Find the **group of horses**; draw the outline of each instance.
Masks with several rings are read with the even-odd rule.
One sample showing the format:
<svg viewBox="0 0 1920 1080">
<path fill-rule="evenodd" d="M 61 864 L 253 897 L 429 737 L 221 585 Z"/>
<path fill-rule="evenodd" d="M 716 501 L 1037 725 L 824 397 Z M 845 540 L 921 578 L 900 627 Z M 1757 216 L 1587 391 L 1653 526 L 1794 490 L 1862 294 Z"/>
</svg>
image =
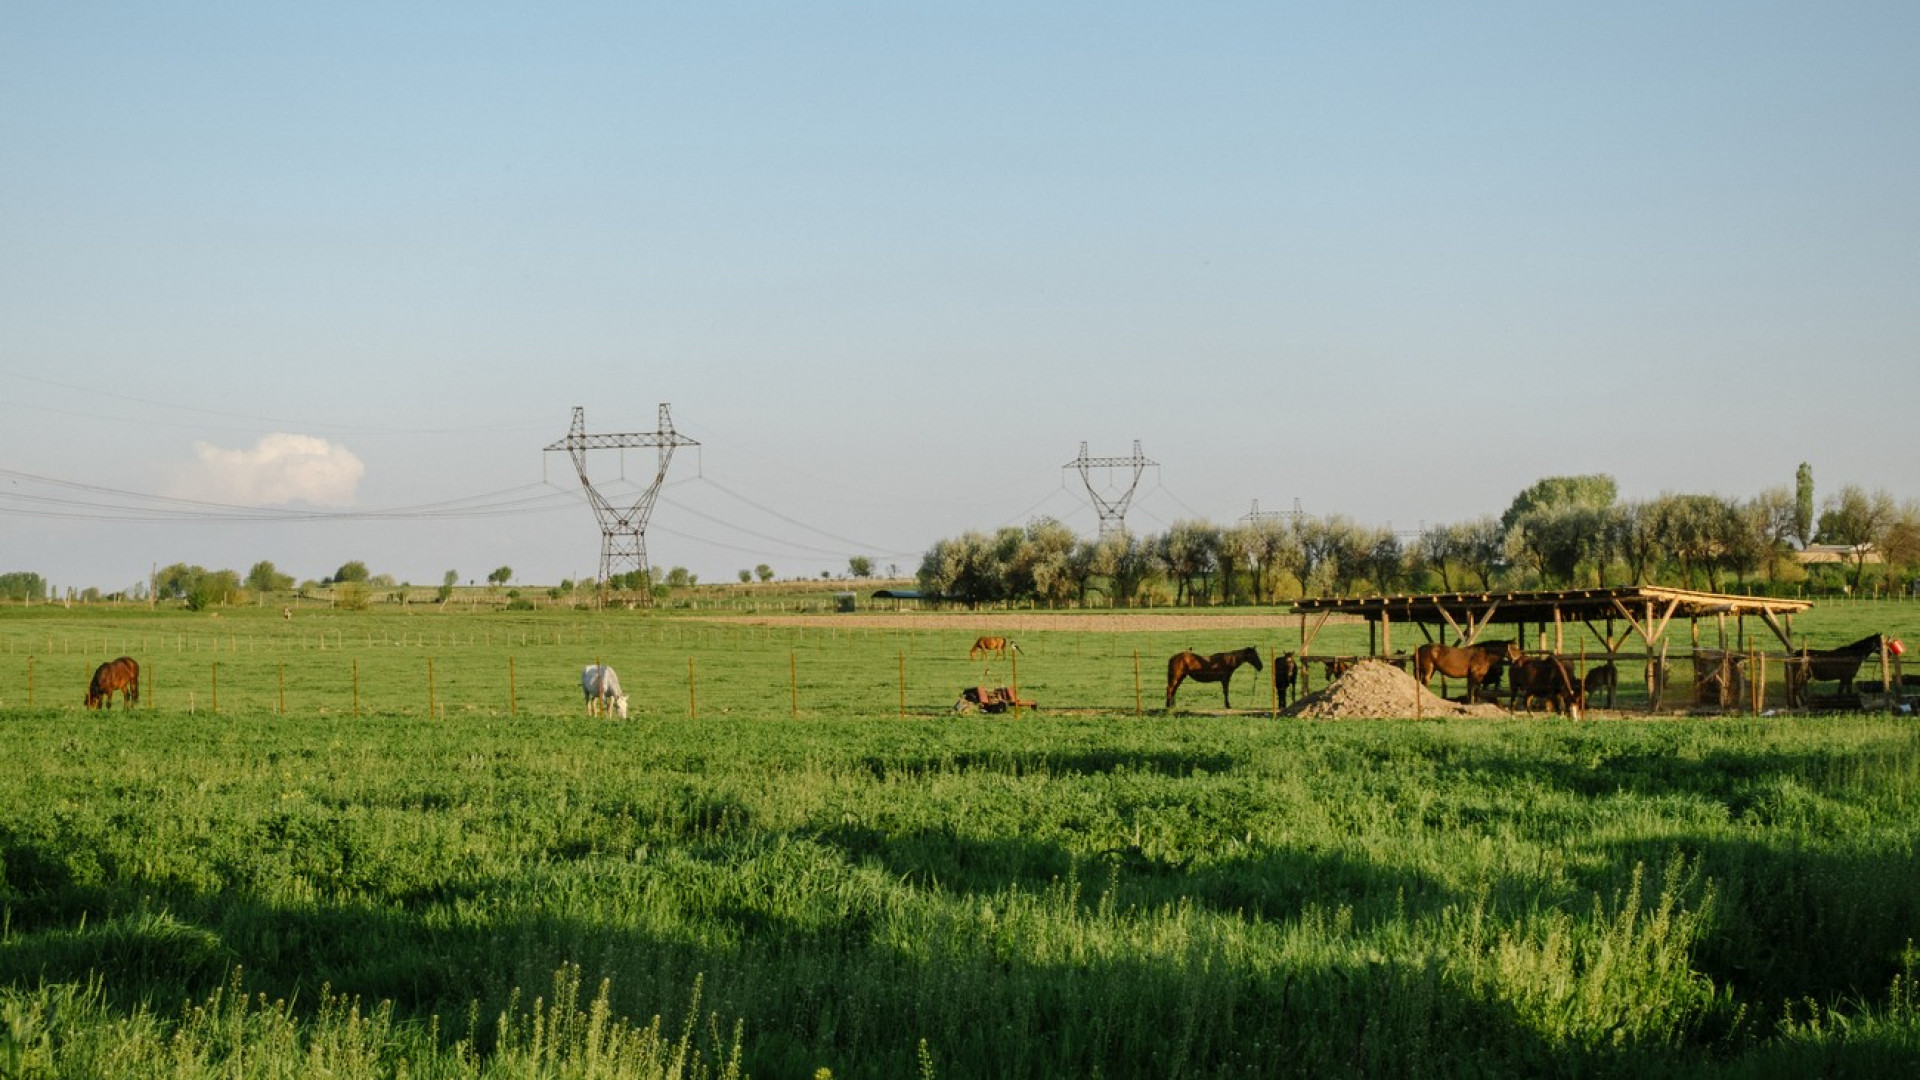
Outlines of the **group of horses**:
<svg viewBox="0 0 1920 1080">
<path fill-rule="evenodd" d="M 1606 688 L 1610 702 L 1617 671 L 1611 663 L 1595 667 L 1583 678 L 1576 678 L 1563 660 L 1551 657 L 1527 657 L 1515 641 L 1499 641 L 1457 646 L 1430 644 L 1416 649 L 1413 657 L 1414 677 L 1425 687 L 1435 674 L 1467 681 L 1467 701 L 1472 702 L 1487 694 L 1495 695 L 1504 671 L 1512 688 L 1508 706 L 1522 705 L 1530 713 L 1537 702 L 1546 702 L 1554 711 L 1577 717 L 1584 708 L 1588 690 Z M 1168 660 L 1165 706 L 1171 710 L 1179 685 L 1188 680 L 1221 684 L 1224 708 L 1231 709 L 1230 686 L 1232 675 L 1243 665 L 1262 671 L 1263 661 L 1256 647 L 1204 655 L 1186 649 Z M 1278 707 L 1284 707 L 1299 678 L 1299 661 L 1292 652 L 1276 656 L 1272 680 Z M 1335 667 L 1336 662 L 1328 662 L 1328 678 L 1339 677 L 1351 664 Z"/>
<path fill-rule="evenodd" d="M 1413 675 L 1424 688 L 1435 674 L 1465 681 L 1469 703 L 1497 693 L 1503 673 L 1510 685 L 1509 708 L 1522 702 L 1529 713 L 1537 702 L 1545 701 L 1554 711 L 1578 717 L 1589 694 L 1604 691 L 1610 708 L 1619 675 L 1613 662 L 1599 664 L 1578 678 L 1563 660 L 1553 657 L 1527 657 L 1517 643 L 1509 640 L 1458 645 L 1426 644 L 1413 651 Z M 1840 694 L 1849 694 L 1862 662 L 1886 649 L 1899 653 L 1900 644 L 1877 634 L 1828 650 L 1801 650 L 1786 670 L 1790 704 L 1803 704 L 1808 683 L 1815 681 L 1837 681 Z M 1165 704 L 1171 710 L 1177 689 L 1186 681 L 1220 683 L 1224 707 L 1231 710 L 1230 685 L 1236 669 L 1247 665 L 1260 672 L 1265 666 L 1256 646 L 1205 655 L 1186 649 L 1168 659 Z M 100 665 L 93 673 L 85 699 L 86 708 L 112 708 L 112 695 L 119 693 L 128 708 L 139 701 L 140 667 L 131 657 L 122 656 Z M 582 668 L 581 685 L 589 715 L 628 717 L 628 699 L 613 668 L 599 662 Z M 1300 668 L 1294 653 L 1277 655 L 1271 679 L 1278 705 L 1284 708 L 1298 681 Z M 1019 646 L 1004 636 L 980 636 L 969 651 L 969 659 L 1019 654 Z M 1330 680 L 1342 675 L 1351 662 L 1329 661 L 1326 669 Z"/>
</svg>

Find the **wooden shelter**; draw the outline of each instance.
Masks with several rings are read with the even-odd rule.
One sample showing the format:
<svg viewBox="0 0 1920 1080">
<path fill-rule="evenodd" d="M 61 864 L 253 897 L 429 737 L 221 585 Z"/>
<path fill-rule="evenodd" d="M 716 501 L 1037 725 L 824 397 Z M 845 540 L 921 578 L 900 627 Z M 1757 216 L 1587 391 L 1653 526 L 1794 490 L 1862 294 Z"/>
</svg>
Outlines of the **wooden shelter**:
<svg viewBox="0 0 1920 1080">
<path fill-rule="evenodd" d="M 1699 620 L 1715 619 L 1722 649 L 1728 649 L 1728 618 L 1734 619 L 1734 644 L 1746 641 L 1746 617 L 1757 617 L 1789 651 L 1793 651 L 1791 616 L 1812 606 L 1809 601 L 1729 595 L 1655 586 L 1628 586 L 1590 589 L 1470 592 L 1435 594 L 1301 599 L 1292 608 L 1301 618 L 1301 653 L 1311 653 L 1313 639 L 1332 615 L 1358 616 L 1369 622 L 1369 652 L 1375 655 L 1392 655 L 1394 625 L 1409 626 L 1423 637 L 1421 643 L 1452 637 L 1454 643 L 1473 643 L 1493 624 L 1515 626 L 1524 648 L 1529 626 L 1537 628 L 1536 648 L 1562 652 L 1565 626 L 1572 621 L 1586 625 L 1613 653 L 1636 634 L 1649 654 L 1662 651 L 1672 618 L 1683 616 L 1692 628 L 1691 645 L 1698 649 Z"/>
</svg>

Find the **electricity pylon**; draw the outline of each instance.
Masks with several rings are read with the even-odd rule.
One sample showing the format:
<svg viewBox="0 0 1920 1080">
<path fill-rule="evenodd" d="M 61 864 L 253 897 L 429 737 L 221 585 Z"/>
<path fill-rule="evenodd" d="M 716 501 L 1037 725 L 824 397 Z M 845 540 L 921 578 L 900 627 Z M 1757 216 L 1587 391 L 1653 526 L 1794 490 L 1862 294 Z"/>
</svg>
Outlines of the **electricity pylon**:
<svg viewBox="0 0 1920 1080">
<path fill-rule="evenodd" d="M 1077 468 L 1099 518 L 1099 537 L 1104 538 L 1111 534 L 1125 532 L 1125 514 L 1144 469 L 1159 464 L 1143 457 L 1140 440 L 1135 440 L 1131 458 L 1110 457 L 1090 458 L 1087 453 L 1087 442 L 1081 442 L 1078 458 L 1065 464 L 1062 468 Z M 1132 476 L 1124 492 L 1116 498 L 1103 498 L 1094 486 L 1090 472 L 1095 468 L 1108 469 L 1131 468 Z"/>
<path fill-rule="evenodd" d="M 566 450 L 570 455 L 602 531 L 598 594 L 600 604 L 604 605 L 611 578 L 630 569 L 637 572 L 641 606 L 652 606 L 651 575 L 645 547 L 645 530 L 675 449 L 680 446 L 699 445 L 697 441 L 677 433 L 672 426 L 668 404 L 661 403 L 658 412 L 659 430 L 649 433 L 589 434 L 585 430 L 583 407 L 574 407 L 568 436 L 545 447 L 546 451 Z M 587 450 L 642 448 L 658 448 L 658 468 L 652 481 L 631 508 L 618 508 L 596 490 L 586 469 Z"/>
</svg>

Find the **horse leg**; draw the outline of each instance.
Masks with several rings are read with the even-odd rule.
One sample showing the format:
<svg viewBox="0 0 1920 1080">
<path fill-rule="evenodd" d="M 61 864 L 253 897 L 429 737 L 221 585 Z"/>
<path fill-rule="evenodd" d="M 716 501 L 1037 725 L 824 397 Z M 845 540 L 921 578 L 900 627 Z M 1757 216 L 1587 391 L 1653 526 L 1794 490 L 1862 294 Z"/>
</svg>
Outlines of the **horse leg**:
<svg viewBox="0 0 1920 1080">
<path fill-rule="evenodd" d="M 1170 678 L 1166 692 L 1166 698 L 1165 707 L 1170 710 L 1172 707 L 1176 690 L 1184 679 L 1184 674 L 1178 674 Z"/>
</svg>

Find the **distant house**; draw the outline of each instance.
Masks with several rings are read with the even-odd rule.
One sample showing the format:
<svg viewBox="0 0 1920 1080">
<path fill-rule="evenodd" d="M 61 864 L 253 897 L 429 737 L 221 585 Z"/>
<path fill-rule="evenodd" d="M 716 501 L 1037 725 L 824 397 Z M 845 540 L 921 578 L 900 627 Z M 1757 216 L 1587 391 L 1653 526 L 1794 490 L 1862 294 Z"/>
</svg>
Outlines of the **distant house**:
<svg viewBox="0 0 1920 1080">
<path fill-rule="evenodd" d="M 1813 544 L 1794 553 L 1797 562 L 1804 565 L 1847 563 L 1859 562 L 1868 565 L 1879 565 L 1882 561 L 1880 554 L 1870 545 Z"/>
</svg>

